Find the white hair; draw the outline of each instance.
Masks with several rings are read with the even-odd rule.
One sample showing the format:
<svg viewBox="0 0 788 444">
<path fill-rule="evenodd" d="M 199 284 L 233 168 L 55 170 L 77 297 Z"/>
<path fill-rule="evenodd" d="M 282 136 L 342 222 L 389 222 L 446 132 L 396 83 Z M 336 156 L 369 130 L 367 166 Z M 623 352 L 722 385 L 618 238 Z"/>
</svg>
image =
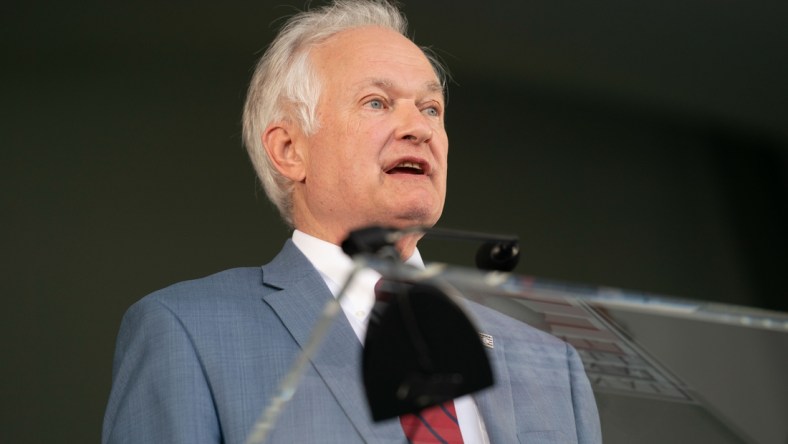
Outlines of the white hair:
<svg viewBox="0 0 788 444">
<path fill-rule="evenodd" d="M 296 14 L 287 21 L 257 64 L 250 83 L 243 112 L 243 137 L 246 148 L 259 179 L 268 197 L 277 208 L 287 225 L 293 226 L 292 213 L 292 195 L 293 183 L 276 169 L 263 146 L 262 136 L 266 128 L 273 122 L 288 119 L 297 123 L 305 134 L 313 134 L 319 126 L 316 116 L 316 110 L 321 90 L 321 81 L 310 64 L 310 50 L 333 35 L 345 30 L 367 26 L 377 26 L 387 28 L 406 36 L 407 20 L 395 6 L 385 0 L 334 0 L 331 4 Z M 435 70 L 441 84 L 445 84 L 444 69 L 431 52 L 422 48 Z"/>
</svg>

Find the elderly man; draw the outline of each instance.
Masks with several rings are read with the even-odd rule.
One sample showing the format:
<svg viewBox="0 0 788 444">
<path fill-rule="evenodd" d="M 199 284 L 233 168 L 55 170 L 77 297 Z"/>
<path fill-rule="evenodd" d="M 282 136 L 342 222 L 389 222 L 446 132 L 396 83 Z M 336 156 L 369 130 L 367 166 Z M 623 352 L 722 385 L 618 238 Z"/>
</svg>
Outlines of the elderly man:
<svg viewBox="0 0 788 444">
<path fill-rule="evenodd" d="M 442 212 L 446 189 L 448 140 L 444 125 L 444 83 L 439 66 L 405 36 L 405 21 L 397 9 L 383 1 L 341 1 L 291 17 L 260 61 L 252 79 L 244 115 L 245 143 L 266 192 L 295 232 L 279 254 L 266 266 L 230 270 L 198 280 L 180 283 L 147 296 L 128 310 L 121 326 L 114 363 L 113 386 L 105 417 L 103 443 L 242 443 L 306 341 L 325 303 L 336 295 L 352 265 L 338 246 L 351 230 L 371 225 L 402 227 L 435 224 Z M 493 311 L 469 302 L 467 306 L 481 330 L 495 338 L 495 349 L 489 350 L 496 383 L 493 388 L 453 401 L 449 416 L 452 430 L 425 422 L 373 421 L 366 406 L 360 374 L 360 353 L 377 274 L 367 269 L 341 302 L 345 315 L 337 319 L 270 434 L 270 443 L 519 442 L 593 443 L 601 441 L 596 406 L 582 365 L 573 349 L 562 342 Z M 402 239 L 396 246 L 404 261 L 423 267 L 414 235 Z"/>
</svg>

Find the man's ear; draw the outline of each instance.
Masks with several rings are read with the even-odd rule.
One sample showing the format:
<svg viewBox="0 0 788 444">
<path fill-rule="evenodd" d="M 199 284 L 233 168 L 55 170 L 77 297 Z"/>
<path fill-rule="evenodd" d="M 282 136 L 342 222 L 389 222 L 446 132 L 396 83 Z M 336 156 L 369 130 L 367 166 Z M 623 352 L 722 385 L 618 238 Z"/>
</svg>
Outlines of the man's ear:
<svg viewBox="0 0 788 444">
<path fill-rule="evenodd" d="M 300 146 L 296 143 L 297 135 L 293 127 L 285 122 L 279 122 L 271 124 L 267 127 L 262 136 L 263 145 L 268 155 L 275 167 L 281 174 L 290 179 L 297 182 L 304 181 L 306 174 L 306 170 L 305 159 Z"/>
</svg>

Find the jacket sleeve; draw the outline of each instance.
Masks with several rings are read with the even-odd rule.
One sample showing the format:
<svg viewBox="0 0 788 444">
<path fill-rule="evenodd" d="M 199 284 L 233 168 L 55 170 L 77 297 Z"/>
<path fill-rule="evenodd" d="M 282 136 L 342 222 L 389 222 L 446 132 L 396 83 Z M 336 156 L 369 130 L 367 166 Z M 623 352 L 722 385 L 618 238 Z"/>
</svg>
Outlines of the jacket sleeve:
<svg viewBox="0 0 788 444">
<path fill-rule="evenodd" d="M 219 443 L 221 439 L 219 424 L 208 382 L 198 354 L 188 333 L 176 315 L 162 303 L 152 298 L 145 298 L 130 308 L 123 319 L 117 341 L 113 367 L 113 378 L 110 396 L 103 423 L 102 444 L 133 443 Z"/>
<path fill-rule="evenodd" d="M 577 442 L 580 444 L 595 444 L 602 443 L 601 428 L 598 410 L 592 389 L 581 360 L 577 352 L 574 348 L 567 344 L 567 356 L 571 381 L 571 388 L 572 398 L 577 434 Z"/>
</svg>

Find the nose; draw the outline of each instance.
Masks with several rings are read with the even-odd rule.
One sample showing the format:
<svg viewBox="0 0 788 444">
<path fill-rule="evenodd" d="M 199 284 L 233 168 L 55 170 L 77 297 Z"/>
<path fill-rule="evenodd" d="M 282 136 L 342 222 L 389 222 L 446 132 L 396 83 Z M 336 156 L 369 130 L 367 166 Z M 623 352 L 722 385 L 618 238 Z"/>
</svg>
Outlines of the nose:
<svg viewBox="0 0 788 444">
<path fill-rule="evenodd" d="M 418 144 L 429 141 L 433 135 L 433 130 L 428 119 L 415 104 L 411 104 L 401 107 L 397 110 L 398 120 L 398 125 L 395 134 L 397 139 L 407 140 L 415 144 Z"/>
</svg>

